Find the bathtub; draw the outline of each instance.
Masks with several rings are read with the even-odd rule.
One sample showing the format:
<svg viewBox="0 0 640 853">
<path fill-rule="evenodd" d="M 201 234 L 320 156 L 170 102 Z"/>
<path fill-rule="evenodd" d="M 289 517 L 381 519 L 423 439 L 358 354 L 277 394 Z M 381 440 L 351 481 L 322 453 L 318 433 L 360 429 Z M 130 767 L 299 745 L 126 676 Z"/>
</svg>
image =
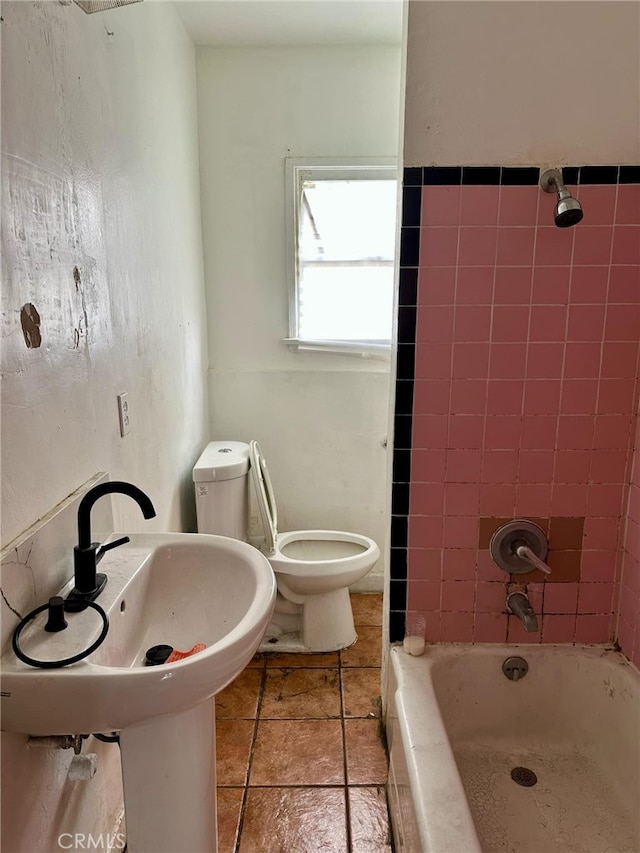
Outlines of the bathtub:
<svg viewBox="0 0 640 853">
<path fill-rule="evenodd" d="M 640 675 L 621 653 L 602 647 L 485 645 L 429 645 L 422 657 L 409 657 L 400 646 L 391 648 L 388 678 L 386 727 L 390 756 L 388 791 L 396 853 L 638 853 L 640 849 Z M 512 682 L 502 673 L 503 660 L 519 654 L 530 666 L 526 675 Z"/>
</svg>

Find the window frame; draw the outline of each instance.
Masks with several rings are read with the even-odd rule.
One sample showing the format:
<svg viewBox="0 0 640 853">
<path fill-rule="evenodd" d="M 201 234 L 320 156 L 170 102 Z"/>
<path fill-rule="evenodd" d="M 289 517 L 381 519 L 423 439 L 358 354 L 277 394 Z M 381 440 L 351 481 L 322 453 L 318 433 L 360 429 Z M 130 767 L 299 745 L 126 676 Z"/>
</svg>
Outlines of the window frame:
<svg viewBox="0 0 640 853">
<path fill-rule="evenodd" d="M 288 289 L 289 337 L 282 339 L 291 351 L 311 351 L 337 353 L 348 355 L 389 358 L 393 341 L 382 343 L 372 341 L 328 340 L 301 339 L 299 335 L 298 248 L 299 186 L 301 180 L 317 177 L 322 180 L 375 179 L 391 179 L 396 181 L 398 192 L 396 199 L 397 217 L 399 202 L 399 172 L 397 159 L 389 157 L 363 158 L 298 158 L 286 157 L 285 162 L 285 190 L 286 194 L 285 213 L 286 220 L 285 231 L 286 269 Z"/>
</svg>

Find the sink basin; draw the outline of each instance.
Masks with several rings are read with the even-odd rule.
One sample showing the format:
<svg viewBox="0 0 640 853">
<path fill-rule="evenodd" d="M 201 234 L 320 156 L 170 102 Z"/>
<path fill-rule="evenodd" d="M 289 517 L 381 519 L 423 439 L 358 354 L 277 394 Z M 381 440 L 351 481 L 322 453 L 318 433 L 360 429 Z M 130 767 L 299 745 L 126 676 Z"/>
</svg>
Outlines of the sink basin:
<svg viewBox="0 0 640 853">
<path fill-rule="evenodd" d="M 36 669 L 18 661 L 10 647 L 2 657 L 2 730 L 36 735 L 67 734 L 119 731 L 138 722 L 190 708 L 213 696 L 233 680 L 254 655 L 271 617 L 277 589 L 269 562 L 259 551 L 245 543 L 221 536 L 186 534 L 130 534 L 131 542 L 105 554 L 99 566 L 109 579 L 97 601 L 109 615 L 109 631 L 104 643 L 91 655 L 78 663 L 58 669 Z M 31 657 L 45 660 L 62 659 L 80 652 L 96 639 L 102 626 L 99 614 L 91 608 L 82 612 L 65 614 L 69 628 L 54 634 L 43 632 L 47 613 L 39 615 L 21 634 L 20 647 Z M 204 643 L 207 649 L 179 662 L 150 667 L 144 665 L 145 651 L 156 644 L 168 644 L 179 650 L 191 649 L 197 643 Z M 71 581 L 61 593 L 64 597 L 73 585 Z"/>
<path fill-rule="evenodd" d="M 119 732 L 129 853 L 217 853 L 217 840 L 214 694 L 223 689 L 248 664 L 258 647 L 271 618 L 276 596 L 275 578 L 269 562 L 258 550 L 243 542 L 215 535 L 174 534 L 130 535 L 130 542 L 104 554 L 100 567 L 109 579 L 98 600 L 109 616 L 109 631 L 103 644 L 84 660 L 58 669 L 34 668 L 20 661 L 9 647 L 2 657 L 2 730 L 33 735 L 78 734 Z M 28 656 L 44 661 L 71 657 L 91 645 L 102 629 L 102 619 L 94 609 L 65 614 L 69 627 L 57 633 L 44 633 L 46 614 L 40 614 L 21 633 L 20 646 Z M 145 667 L 145 651 L 152 646 L 166 644 L 185 652 L 198 643 L 207 648 L 176 663 Z M 74 584 L 71 580 L 60 594 L 65 596 Z"/>
</svg>

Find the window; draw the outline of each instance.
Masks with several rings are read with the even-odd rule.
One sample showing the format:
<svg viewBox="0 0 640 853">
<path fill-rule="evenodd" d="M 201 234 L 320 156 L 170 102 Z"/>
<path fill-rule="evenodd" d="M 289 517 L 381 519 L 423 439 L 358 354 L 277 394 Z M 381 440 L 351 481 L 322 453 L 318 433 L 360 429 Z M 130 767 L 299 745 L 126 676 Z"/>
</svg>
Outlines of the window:
<svg viewBox="0 0 640 853">
<path fill-rule="evenodd" d="M 393 294 L 397 196 L 397 169 L 387 161 L 326 162 L 288 159 L 287 164 L 287 192 L 288 262 L 290 269 L 290 337 L 285 341 L 293 348 L 363 353 L 386 352 L 390 348 L 393 317 Z"/>
</svg>

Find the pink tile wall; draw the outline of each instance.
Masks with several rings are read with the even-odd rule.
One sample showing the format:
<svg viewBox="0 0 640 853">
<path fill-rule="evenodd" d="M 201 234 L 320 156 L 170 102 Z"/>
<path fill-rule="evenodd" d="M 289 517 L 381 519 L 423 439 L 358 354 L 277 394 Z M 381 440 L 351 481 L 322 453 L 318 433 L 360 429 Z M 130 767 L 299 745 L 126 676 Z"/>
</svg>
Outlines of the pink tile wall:
<svg viewBox="0 0 640 853">
<path fill-rule="evenodd" d="M 619 617 L 617 638 L 622 651 L 640 668 L 640 418 L 636 438 L 632 480 L 629 493 L 629 500 L 623 554 L 623 565 L 619 604 Z"/>
<path fill-rule="evenodd" d="M 621 518 L 627 495 L 638 389 L 636 380 L 640 339 L 640 185 L 574 187 L 586 214 L 579 226 L 563 230 L 552 225 L 555 199 L 530 186 L 423 186 L 417 315 L 411 497 L 409 521 L 407 610 L 426 612 L 429 641 L 607 642 L 614 628 L 613 611 L 623 532 Z M 573 516 L 586 517 L 580 583 L 530 585 L 541 629 L 526 635 L 519 621 L 505 615 L 505 574 L 493 565 L 486 551 L 476 548 L 480 516 L 530 517 Z M 638 655 L 640 631 L 636 631 L 640 582 L 638 535 L 638 471 L 627 538 L 625 589 L 634 594 L 623 610 L 622 624 Z"/>
</svg>

